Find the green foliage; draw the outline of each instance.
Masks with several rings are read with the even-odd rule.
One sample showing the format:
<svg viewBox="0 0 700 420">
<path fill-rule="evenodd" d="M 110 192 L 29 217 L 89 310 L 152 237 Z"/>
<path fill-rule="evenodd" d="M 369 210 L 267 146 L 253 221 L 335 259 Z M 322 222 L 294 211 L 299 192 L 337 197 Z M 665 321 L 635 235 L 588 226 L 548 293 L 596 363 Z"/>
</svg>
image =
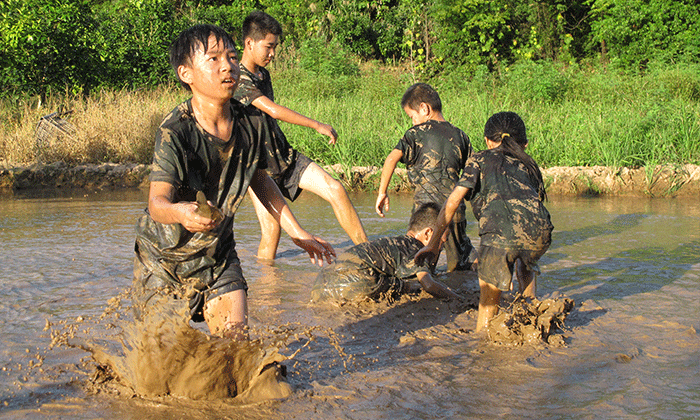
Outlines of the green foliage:
<svg viewBox="0 0 700 420">
<path fill-rule="evenodd" d="M 96 24 L 85 0 L 5 0 L 0 3 L 0 82 L 5 90 L 44 95 L 51 90 L 62 92 L 66 90 L 75 92 L 95 86 L 100 65 L 92 36 Z"/>
<path fill-rule="evenodd" d="M 593 14 L 591 39 L 603 54 L 609 54 L 611 61 L 625 68 L 642 68 L 650 61 L 662 61 L 667 63 L 686 62 L 697 62 L 700 58 L 700 8 L 696 0 L 652 0 L 648 1 L 636 0 L 591 0 Z"/>
<path fill-rule="evenodd" d="M 506 72 L 504 78 L 507 83 L 519 97 L 523 101 L 556 102 L 560 102 L 564 97 L 567 91 L 569 81 L 566 74 L 561 71 L 550 61 L 543 61 L 537 62 L 526 61 L 516 64 Z"/>
<path fill-rule="evenodd" d="M 116 9 L 104 7 L 95 13 L 99 22 L 97 39 L 100 45 L 100 59 L 109 65 L 107 71 L 103 76 L 102 84 L 114 87 L 125 87 L 155 86 L 168 80 L 172 75 L 168 61 L 168 47 L 177 32 L 187 26 L 186 22 L 177 19 L 175 12 L 175 0 L 123 0 Z"/>
<path fill-rule="evenodd" d="M 354 91 L 358 84 L 359 66 L 349 58 L 338 41 L 326 42 L 319 38 L 310 38 L 303 42 L 300 51 L 299 67 L 302 71 L 302 77 L 309 83 L 309 88 L 320 97 L 342 97 Z"/>
</svg>

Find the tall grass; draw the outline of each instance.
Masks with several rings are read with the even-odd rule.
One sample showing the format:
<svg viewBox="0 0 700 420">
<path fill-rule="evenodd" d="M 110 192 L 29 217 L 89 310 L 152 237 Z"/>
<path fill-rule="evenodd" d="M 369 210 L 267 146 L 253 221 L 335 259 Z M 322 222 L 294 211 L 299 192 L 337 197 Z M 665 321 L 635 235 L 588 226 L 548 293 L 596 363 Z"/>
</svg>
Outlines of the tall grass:
<svg viewBox="0 0 700 420">
<path fill-rule="evenodd" d="M 507 109 L 519 113 L 525 120 L 530 141 L 528 151 L 543 167 L 593 165 L 640 167 L 661 164 L 700 164 L 700 66 L 650 68 L 644 74 L 625 75 L 599 68 L 558 67 L 550 62 L 515 66 L 498 76 L 490 73 L 464 74 L 458 72 L 428 81 L 440 91 L 444 116 L 468 134 L 476 150 L 484 149 L 483 124 L 492 113 Z M 150 91 L 102 91 L 85 98 L 52 98 L 39 109 L 29 103 L 0 102 L 0 161 L 16 164 L 35 162 L 40 156 L 44 161 L 60 160 L 77 163 L 113 161 L 150 162 L 154 132 L 164 115 L 187 96 L 183 90 L 173 86 Z M 366 63 L 357 79 L 345 85 L 328 76 L 309 72 L 297 66 L 282 63 L 271 67 L 277 102 L 313 118 L 333 125 L 340 135 L 337 145 L 328 145 L 327 139 L 310 129 L 282 123 L 282 128 L 293 145 L 321 164 L 366 165 L 381 166 L 384 159 L 411 124 L 399 105 L 404 89 L 414 82 L 409 71 Z M 59 105 L 72 110 L 69 120 L 78 130 L 74 138 L 63 138 L 44 150 L 37 150 L 35 127 L 41 116 L 57 110 Z"/>
</svg>

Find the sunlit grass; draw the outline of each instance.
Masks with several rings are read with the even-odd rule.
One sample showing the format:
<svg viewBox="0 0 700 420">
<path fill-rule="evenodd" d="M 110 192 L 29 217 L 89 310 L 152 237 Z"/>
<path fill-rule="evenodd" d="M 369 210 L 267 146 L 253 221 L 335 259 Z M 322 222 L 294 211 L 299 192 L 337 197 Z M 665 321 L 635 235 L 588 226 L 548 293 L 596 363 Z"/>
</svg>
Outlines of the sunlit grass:
<svg viewBox="0 0 700 420">
<path fill-rule="evenodd" d="M 483 124 L 492 113 L 507 110 L 518 112 L 526 122 L 530 143 L 528 151 L 542 167 L 592 165 L 637 167 L 661 164 L 700 164 L 700 70 L 698 66 L 653 69 L 642 75 L 629 76 L 598 69 L 557 68 L 550 64 L 533 70 L 531 65 L 513 69 L 514 75 L 493 76 L 453 75 L 429 81 L 441 93 L 444 117 L 468 133 L 476 150 L 484 149 Z M 38 160 L 77 163 L 118 162 L 150 163 L 154 133 L 163 116 L 187 96 L 185 91 L 175 85 L 150 91 L 98 91 L 85 98 L 50 97 L 38 110 L 35 101 L 0 101 L 0 160 L 10 164 L 30 164 Z M 345 166 L 381 166 L 385 158 L 411 124 L 399 105 L 403 91 L 414 81 L 409 73 L 399 68 L 365 65 L 358 80 L 344 90 L 322 76 L 312 76 L 290 65 L 271 66 L 277 102 L 315 119 L 333 125 L 340 135 L 336 146 L 329 145 L 327 139 L 309 128 L 280 124 L 290 143 L 322 165 L 339 163 Z M 39 118 L 61 108 L 72 110 L 67 119 L 77 128 L 75 136 L 37 146 L 35 131 Z"/>
</svg>

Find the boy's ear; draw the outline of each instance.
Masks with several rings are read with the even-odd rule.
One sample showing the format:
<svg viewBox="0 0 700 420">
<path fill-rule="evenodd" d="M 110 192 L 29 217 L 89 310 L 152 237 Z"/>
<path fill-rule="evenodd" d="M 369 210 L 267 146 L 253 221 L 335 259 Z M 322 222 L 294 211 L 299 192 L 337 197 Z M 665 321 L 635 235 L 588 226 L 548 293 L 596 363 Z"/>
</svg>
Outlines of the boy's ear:
<svg viewBox="0 0 700 420">
<path fill-rule="evenodd" d="M 432 107 L 428 104 L 424 102 L 421 102 L 419 106 L 419 111 L 425 115 L 430 115 L 430 114 L 432 111 Z"/>
<path fill-rule="evenodd" d="M 246 37 L 248 38 L 245 38 L 243 43 L 244 51 L 247 50 L 252 50 L 253 44 L 254 44 L 254 40 L 250 37 Z"/>
<path fill-rule="evenodd" d="M 180 65 L 177 70 L 177 74 L 179 79 L 183 82 L 189 85 L 191 84 L 192 80 L 192 69 L 190 66 L 184 65 Z"/>
</svg>

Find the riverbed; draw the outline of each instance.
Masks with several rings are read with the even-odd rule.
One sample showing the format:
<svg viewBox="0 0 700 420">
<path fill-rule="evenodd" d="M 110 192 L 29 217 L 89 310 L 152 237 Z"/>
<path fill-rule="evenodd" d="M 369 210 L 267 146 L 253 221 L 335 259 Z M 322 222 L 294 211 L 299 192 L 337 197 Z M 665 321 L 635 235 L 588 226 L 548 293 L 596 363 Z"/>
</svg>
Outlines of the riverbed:
<svg viewBox="0 0 700 420">
<path fill-rule="evenodd" d="M 289 335 L 279 352 L 293 357 L 284 363 L 293 394 L 285 399 L 242 405 L 233 400 L 201 401 L 169 397 L 149 398 L 97 391 L 90 387 L 90 352 L 64 346 L 51 347 L 51 327 L 100 316 L 111 300 L 130 286 L 135 222 L 146 206 L 146 193 L 140 189 L 105 192 L 31 192 L 0 198 L 0 285 L 4 289 L 0 317 L 0 418 L 159 419 L 184 418 L 416 419 L 459 418 L 700 418 L 700 207 L 697 198 L 581 197 L 551 196 L 548 205 L 555 227 L 552 246 L 540 261 L 539 297 L 567 296 L 576 302 L 560 333 L 565 345 L 498 346 L 473 332 L 476 312 L 469 298 L 463 303 L 438 301 L 425 293 L 390 304 L 334 307 L 309 303 L 310 288 L 319 269 L 284 236 L 277 259 L 273 264 L 257 261 L 254 255 L 259 237 L 258 221 L 247 198 L 236 216 L 236 241 L 248 283 L 251 332 Z M 404 233 L 411 206 L 410 194 L 391 195 L 391 211 L 384 220 L 373 213 L 374 195 L 359 192 L 351 196 L 370 238 Z M 302 225 L 341 251 L 353 245 L 333 217 L 329 204 L 305 192 L 291 207 Z M 474 296 L 476 275 L 469 273 L 443 275 L 440 279 L 465 295 Z M 468 213 L 470 238 L 478 245 L 477 225 Z"/>
</svg>

